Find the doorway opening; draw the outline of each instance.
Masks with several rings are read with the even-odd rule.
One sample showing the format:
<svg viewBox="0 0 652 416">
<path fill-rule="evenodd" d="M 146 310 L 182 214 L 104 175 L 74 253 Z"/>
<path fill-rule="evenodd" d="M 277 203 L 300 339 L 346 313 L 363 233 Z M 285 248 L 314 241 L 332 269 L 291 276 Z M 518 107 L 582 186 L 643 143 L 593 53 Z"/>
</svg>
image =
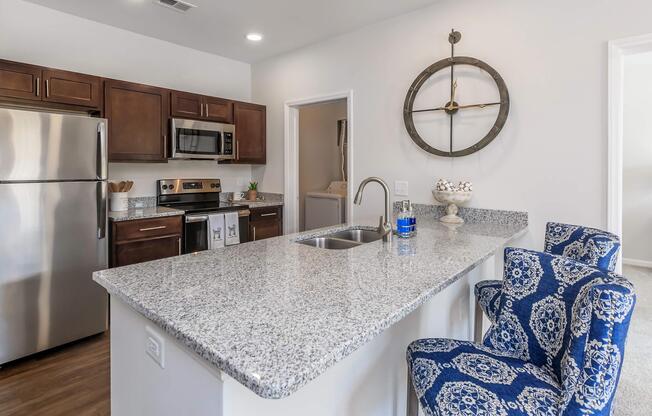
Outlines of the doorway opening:
<svg viewBox="0 0 652 416">
<path fill-rule="evenodd" d="M 351 104 L 352 92 L 342 93 L 289 102 L 285 106 L 286 119 L 285 140 L 285 192 L 287 204 L 285 210 L 285 232 L 289 233 L 314 229 L 348 222 L 351 216 L 351 187 L 352 165 Z"/>
<path fill-rule="evenodd" d="M 652 231 L 652 219 L 649 215 L 652 209 L 652 143 L 649 139 L 652 135 L 652 122 L 649 117 L 649 109 L 652 104 L 652 56 L 652 34 L 609 42 L 608 155 L 608 187 L 607 214 L 608 230 L 621 237 L 622 245 L 621 261 L 616 270 L 621 272 L 623 263 L 635 266 L 652 267 L 652 254 L 646 245 L 646 240 Z"/>
<path fill-rule="evenodd" d="M 652 321 L 652 252 L 649 248 L 649 237 L 652 232 L 652 158 L 652 123 L 649 114 L 652 103 L 652 35 L 649 35 L 609 42 L 608 175 L 608 230 L 620 236 L 622 243 L 621 263 L 616 270 L 633 283 L 637 293 L 637 305 L 630 325 L 626 359 L 623 366 L 616 406 L 622 414 L 641 414 L 638 403 L 647 400 L 651 384 L 640 381 L 649 379 L 648 375 L 652 373 L 650 325 Z"/>
</svg>

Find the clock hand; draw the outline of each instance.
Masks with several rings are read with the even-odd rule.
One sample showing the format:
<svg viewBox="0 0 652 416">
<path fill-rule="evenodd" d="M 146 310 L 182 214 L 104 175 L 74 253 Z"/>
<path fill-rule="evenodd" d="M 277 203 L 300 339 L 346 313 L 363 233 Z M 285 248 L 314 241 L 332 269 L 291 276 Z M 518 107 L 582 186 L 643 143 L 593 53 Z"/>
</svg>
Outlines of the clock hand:
<svg viewBox="0 0 652 416">
<path fill-rule="evenodd" d="M 492 102 L 494 103 L 476 104 L 466 105 L 454 107 L 457 109 L 477 108 L 484 108 L 490 106 L 500 105 L 502 103 L 498 102 Z"/>
<path fill-rule="evenodd" d="M 456 79 L 453 83 L 451 93 L 451 97 L 450 104 L 448 107 L 449 110 L 451 110 L 455 109 L 455 101 L 457 85 L 457 81 Z"/>
<path fill-rule="evenodd" d="M 450 108 L 445 106 L 446 107 L 439 107 L 426 109 L 414 110 L 410 111 L 413 113 L 427 112 L 434 111 L 442 111 L 447 110 Z"/>
<path fill-rule="evenodd" d="M 412 113 L 428 112 L 435 111 L 440 111 L 460 109 L 475 108 L 484 108 L 490 106 L 500 105 L 500 102 L 492 102 L 494 103 L 476 104 L 467 105 L 459 106 L 448 106 L 431 108 L 427 109 L 413 110 Z"/>
</svg>

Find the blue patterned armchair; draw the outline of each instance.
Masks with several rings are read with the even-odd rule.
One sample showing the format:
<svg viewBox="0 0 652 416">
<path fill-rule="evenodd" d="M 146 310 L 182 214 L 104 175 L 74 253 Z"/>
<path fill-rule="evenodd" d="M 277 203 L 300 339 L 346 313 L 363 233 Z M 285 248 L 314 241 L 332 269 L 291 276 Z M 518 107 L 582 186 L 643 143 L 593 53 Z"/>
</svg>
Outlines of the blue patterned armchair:
<svg viewBox="0 0 652 416">
<path fill-rule="evenodd" d="M 546 227 L 544 246 L 545 252 L 570 258 L 596 267 L 603 270 L 613 272 L 617 263 L 620 244 L 619 236 L 597 229 L 561 223 L 549 222 Z M 491 322 L 495 322 L 495 318 L 503 283 L 503 280 L 485 280 L 476 284 L 474 291 L 477 303 Z"/>
<path fill-rule="evenodd" d="M 625 341 L 635 301 L 634 287 L 624 278 L 567 257 L 508 247 L 505 251 L 504 287 L 500 296 L 495 321 L 485 336 L 483 344 L 445 339 L 421 339 L 410 344 L 407 350 L 408 372 L 408 416 L 416 415 L 420 404 L 425 414 L 441 416 L 464 415 L 508 416 L 523 415 L 606 416 L 610 414 L 624 356 Z"/>
</svg>

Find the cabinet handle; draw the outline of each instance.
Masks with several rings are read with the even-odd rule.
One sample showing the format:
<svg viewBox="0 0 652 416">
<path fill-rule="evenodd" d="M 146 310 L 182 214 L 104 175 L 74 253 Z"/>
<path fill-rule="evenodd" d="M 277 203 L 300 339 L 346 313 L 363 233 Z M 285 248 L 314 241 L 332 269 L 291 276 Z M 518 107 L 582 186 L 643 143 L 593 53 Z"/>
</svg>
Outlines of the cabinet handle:
<svg viewBox="0 0 652 416">
<path fill-rule="evenodd" d="M 205 104 L 205 110 L 204 112 L 206 117 L 208 117 L 209 113 L 208 115 L 208 104 Z"/>
<path fill-rule="evenodd" d="M 204 107 L 202 103 L 200 103 L 200 116 L 203 117 L 204 115 Z"/>
<path fill-rule="evenodd" d="M 163 226 L 159 226 L 143 228 L 139 229 L 140 232 L 151 231 L 155 230 L 159 230 L 167 228 L 166 226 L 162 225 Z"/>
<path fill-rule="evenodd" d="M 262 217 L 276 216 L 278 214 L 275 212 L 271 213 L 260 214 L 261 218 Z"/>
<path fill-rule="evenodd" d="M 35 86 L 35 93 L 38 98 L 40 94 L 40 78 L 38 77 L 36 77 Z"/>
<path fill-rule="evenodd" d="M 46 98 L 49 98 L 50 93 L 49 88 L 49 80 L 47 79 L 45 80 L 46 94 Z"/>
<path fill-rule="evenodd" d="M 257 227 L 253 226 L 253 241 L 256 241 L 256 228 Z"/>
<path fill-rule="evenodd" d="M 178 254 L 180 255 L 182 254 L 181 239 L 180 237 L 178 240 Z"/>
<path fill-rule="evenodd" d="M 236 139 L 236 160 L 240 161 L 239 146 L 239 141 L 240 140 Z"/>
</svg>

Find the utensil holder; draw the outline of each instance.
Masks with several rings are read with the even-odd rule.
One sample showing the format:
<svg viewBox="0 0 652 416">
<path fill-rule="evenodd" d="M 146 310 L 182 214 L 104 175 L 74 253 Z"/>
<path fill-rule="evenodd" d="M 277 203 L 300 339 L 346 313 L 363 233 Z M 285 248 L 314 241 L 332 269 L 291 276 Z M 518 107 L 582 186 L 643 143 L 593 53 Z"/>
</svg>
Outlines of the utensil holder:
<svg viewBox="0 0 652 416">
<path fill-rule="evenodd" d="M 128 211 L 128 192 L 114 192 L 111 194 L 110 205 L 110 211 Z"/>
</svg>

